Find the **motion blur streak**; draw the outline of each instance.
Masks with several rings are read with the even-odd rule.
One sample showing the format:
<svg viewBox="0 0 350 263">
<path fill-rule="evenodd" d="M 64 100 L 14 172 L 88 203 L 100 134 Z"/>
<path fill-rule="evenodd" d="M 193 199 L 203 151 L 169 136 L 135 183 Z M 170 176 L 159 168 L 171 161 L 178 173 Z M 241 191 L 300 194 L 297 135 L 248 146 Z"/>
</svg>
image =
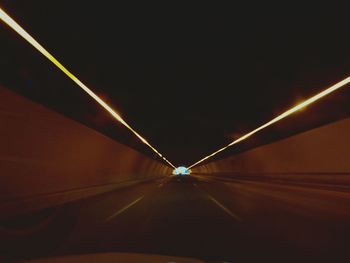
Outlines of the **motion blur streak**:
<svg viewBox="0 0 350 263">
<path fill-rule="evenodd" d="M 54 57 L 42 46 L 28 33 L 16 22 L 2 9 L 0 7 L 0 16 L 1 20 L 7 24 L 11 28 L 27 41 L 55 65 L 72 80 L 106 110 L 118 121 L 126 127 L 133 133 L 145 144 L 149 147 L 160 157 L 173 168 L 177 168 L 169 161 L 157 150 L 145 139 L 138 133 L 127 123 L 123 120 L 121 116 L 116 112 L 106 103 L 91 90 L 86 86 L 74 75 L 66 68 Z"/>
<path fill-rule="evenodd" d="M 220 149 L 205 157 L 193 164 L 188 167 L 188 169 L 189 169 L 197 165 L 230 147 L 248 138 L 254 134 L 267 127 L 283 119 L 301 109 L 315 102 L 320 99 L 341 88 L 350 83 L 350 77 L 348 77 L 337 83 L 323 91 L 313 96 L 301 103 L 284 112 L 273 119 L 257 128 L 250 132 L 237 139 L 226 146 Z"/>
</svg>

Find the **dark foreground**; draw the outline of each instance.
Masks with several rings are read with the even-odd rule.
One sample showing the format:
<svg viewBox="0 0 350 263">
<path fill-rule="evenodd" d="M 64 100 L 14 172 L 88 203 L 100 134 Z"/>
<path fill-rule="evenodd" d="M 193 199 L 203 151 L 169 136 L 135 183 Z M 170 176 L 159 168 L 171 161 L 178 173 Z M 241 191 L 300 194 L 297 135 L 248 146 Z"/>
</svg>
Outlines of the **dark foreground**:
<svg viewBox="0 0 350 263">
<path fill-rule="evenodd" d="M 108 193 L 58 207 L 2 221 L 0 231 L 0 248 L 2 260 L 6 261 L 80 254 L 110 252 L 125 252 L 189 257 L 206 261 L 224 262 L 350 262 L 350 193 L 343 189 L 325 189 L 321 186 L 291 185 L 264 182 L 232 181 L 219 181 L 197 176 L 180 179 L 175 177 Z"/>
</svg>

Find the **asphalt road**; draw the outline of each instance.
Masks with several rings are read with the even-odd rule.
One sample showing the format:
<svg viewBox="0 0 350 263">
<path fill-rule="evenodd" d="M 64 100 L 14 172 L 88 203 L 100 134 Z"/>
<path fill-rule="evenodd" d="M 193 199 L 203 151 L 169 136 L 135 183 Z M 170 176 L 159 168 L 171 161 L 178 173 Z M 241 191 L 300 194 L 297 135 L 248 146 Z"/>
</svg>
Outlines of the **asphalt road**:
<svg viewBox="0 0 350 263">
<path fill-rule="evenodd" d="M 217 262 L 350 262 L 350 193 L 345 190 L 324 188 L 319 186 L 284 184 L 239 180 L 223 181 L 198 176 L 183 178 L 173 178 L 143 184 L 104 194 L 80 201 L 28 215 L 24 215 L 1 223 L 0 234 L 0 253 L 4 261 L 11 259 L 25 259 L 89 253 L 116 252 L 128 252 L 188 257 Z M 40 215 L 44 218 L 39 225 L 27 230 L 24 222 L 36 221 Z"/>
</svg>

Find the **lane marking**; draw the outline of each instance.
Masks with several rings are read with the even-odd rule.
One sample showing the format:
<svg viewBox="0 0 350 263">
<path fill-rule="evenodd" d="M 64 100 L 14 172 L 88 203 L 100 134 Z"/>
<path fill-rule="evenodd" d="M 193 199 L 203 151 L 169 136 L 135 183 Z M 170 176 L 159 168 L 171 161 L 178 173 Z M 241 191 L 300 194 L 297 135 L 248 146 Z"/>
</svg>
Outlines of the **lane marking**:
<svg viewBox="0 0 350 263">
<path fill-rule="evenodd" d="M 212 196 L 208 195 L 211 201 L 215 203 L 217 205 L 229 215 L 233 218 L 238 221 L 242 221 L 242 219 L 227 208 L 214 198 Z"/>
<path fill-rule="evenodd" d="M 163 183 L 162 183 L 158 185 L 158 189 L 159 188 L 163 187 Z"/>
<path fill-rule="evenodd" d="M 193 186 L 197 187 L 199 186 L 195 183 L 193 183 Z"/>
<path fill-rule="evenodd" d="M 115 217 L 119 215 L 129 208 L 137 203 L 145 197 L 143 196 L 140 197 L 131 203 L 119 210 L 115 213 L 110 216 L 104 220 L 104 224 L 105 223 L 109 221 Z"/>
</svg>

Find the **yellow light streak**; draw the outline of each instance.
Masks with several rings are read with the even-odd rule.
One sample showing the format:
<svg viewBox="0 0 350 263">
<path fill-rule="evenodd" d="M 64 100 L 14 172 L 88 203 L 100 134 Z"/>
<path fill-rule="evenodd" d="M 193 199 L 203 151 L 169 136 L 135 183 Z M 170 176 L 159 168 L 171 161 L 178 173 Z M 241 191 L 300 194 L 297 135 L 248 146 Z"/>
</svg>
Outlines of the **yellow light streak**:
<svg viewBox="0 0 350 263">
<path fill-rule="evenodd" d="M 350 77 L 348 77 L 319 93 L 307 99 L 303 102 L 293 107 L 286 111 L 264 124 L 250 132 L 244 135 L 209 155 L 201 159 L 188 167 L 189 169 L 197 165 L 219 153 L 232 146 L 246 139 L 260 131 L 287 117 L 292 114 L 315 102 L 350 83 Z"/>
<path fill-rule="evenodd" d="M 119 122 L 127 128 L 139 139 L 150 148 L 161 158 L 168 164 L 172 167 L 177 168 L 168 160 L 157 150 L 145 139 L 137 132 L 115 111 L 105 102 L 97 95 L 85 85 L 74 75 L 65 67 L 52 55 L 41 45 L 28 33 L 15 21 L 0 7 L 0 19 L 11 28 L 15 31 L 28 42 L 36 49 L 48 59 L 66 75 L 73 81 L 83 90 L 105 109 L 107 111 Z"/>
</svg>

